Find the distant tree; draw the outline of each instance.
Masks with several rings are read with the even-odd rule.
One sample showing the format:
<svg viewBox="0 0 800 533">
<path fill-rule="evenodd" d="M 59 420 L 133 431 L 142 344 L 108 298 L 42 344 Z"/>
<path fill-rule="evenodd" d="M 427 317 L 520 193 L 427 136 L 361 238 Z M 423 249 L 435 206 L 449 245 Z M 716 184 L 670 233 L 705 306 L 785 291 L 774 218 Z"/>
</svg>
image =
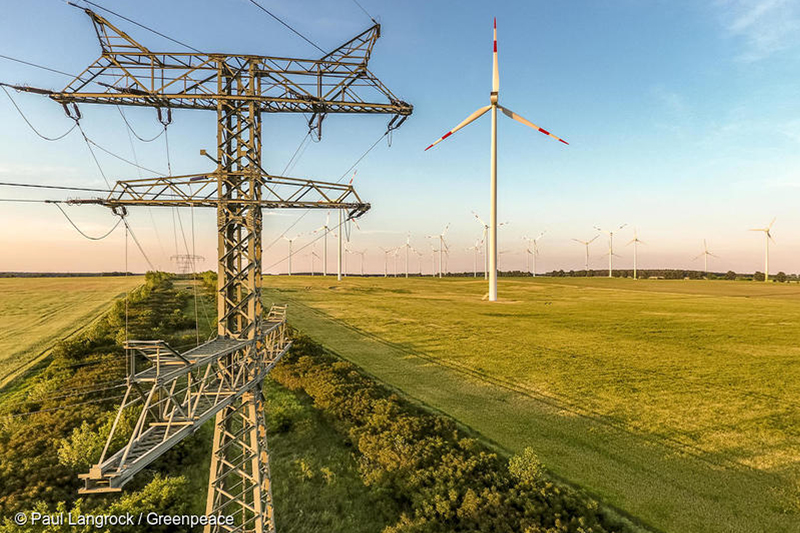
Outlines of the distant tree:
<svg viewBox="0 0 800 533">
<path fill-rule="evenodd" d="M 735 280 L 736 278 L 736 274 L 734 271 L 730 270 L 725 274 L 725 279 L 728 280 Z"/>
<path fill-rule="evenodd" d="M 777 281 L 783 283 L 787 281 L 787 276 L 785 272 L 781 271 L 776 274 L 775 279 Z"/>
<path fill-rule="evenodd" d="M 753 276 L 753 279 L 756 281 L 764 281 L 765 279 L 765 274 L 759 271 L 756 271 Z"/>
</svg>

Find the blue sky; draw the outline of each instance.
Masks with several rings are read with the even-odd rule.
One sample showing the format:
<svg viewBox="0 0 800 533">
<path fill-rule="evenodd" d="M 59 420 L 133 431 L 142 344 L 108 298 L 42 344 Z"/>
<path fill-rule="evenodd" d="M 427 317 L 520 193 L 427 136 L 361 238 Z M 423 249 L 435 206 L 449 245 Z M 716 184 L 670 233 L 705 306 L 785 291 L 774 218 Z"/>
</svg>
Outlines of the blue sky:
<svg viewBox="0 0 800 533">
<path fill-rule="evenodd" d="M 426 153 L 424 148 L 488 100 L 491 82 L 491 23 L 497 16 L 502 104 L 572 143 L 567 147 L 501 116 L 499 126 L 499 218 L 511 223 L 500 230 L 501 269 L 524 266 L 522 236 L 548 231 L 540 245 L 539 270 L 582 268 L 583 248 L 569 239 L 593 237 L 593 226 L 629 225 L 616 241 L 619 267 L 632 265 L 631 228 L 639 228 L 641 267 L 699 268 L 703 237 L 720 258 L 709 263 L 714 270 L 763 271 L 763 235 L 746 231 L 776 218 L 770 270 L 800 271 L 799 157 L 800 99 L 796 86 L 800 64 L 800 8 L 796 2 L 776 0 L 733 1 L 433 2 L 360 0 L 384 25 L 370 67 L 396 94 L 415 106 L 415 113 L 393 137 L 392 147 L 382 141 L 358 167 L 356 187 L 373 206 L 352 236 L 352 248 L 367 249 L 367 270 L 383 271 L 383 255 L 377 247 L 399 246 L 410 230 L 413 244 L 427 255 L 423 268 L 430 270 L 428 239 L 449 223 L 450 268 L 471 269 L 472 257 L 465 249 L 481 236 L 471 210 L 488 215 L 489 119 L 487 115 Z M 319 52 L 244 0 L 109 2 L 104 5 L 203 50 L 317 58 Z M 0 270 L 111 270 L 124 266 L 122 231 L 97 244 L 79 237 L 52 205 L 0 204 Z M 86 14 L 57 0 L 3 1 L 0 22 L 0 53 L 76 73 L 99 56 L 99 47 Z M 0 181 L 99 186 L 104 185 L 78 132 L 51 144 L 33 135 L 4 95 L 0 93 Z M 328 117 L 322 142 L 310 144 L 289 174 L 335 181 L 384 132 L 386 116 Z M 350 0 L 294 1 L 263 0 L 262 4 L 327 50 L 368 27 L 370 21 Z M 172 169 L 175 174 L 210 170 L 198 149 L 214 147 L 214 113 L 177 111 L 170 132 Z M 265 167 L 279 174 L 306 133 L 302 116 L 268 115 L 264 122 Z M 167 268 L 175 247 L 170 211 L 155 209 L 134 211 L 130 222 L 156 266 Z M 114 107 L 82 106 L 83 124 L 89 137 L 128 158 L 132 147 L 122 120 Z M 58 135 L 71 126 L 58 105 L 40 96 L 13 94 L 33 123 L 47 135 Z M 67 78 L 0 59 L 0 81 L 61 89 Z M 197 250 L 213 267 L 216 243 L 213 212 L 195 212 Z M 86 232 L 103 233 L 114 221 L 101 207 L 72 208 L 68 211 Z M 167 170 L 162 140 L 149 144 L 133 143 L 140 164 L 159 171 Z M 270 244 L 300 213 L 280 212 L 265 217 L 264 241 Z M 141 136 L 159 132 L 153 110 L 131 110 L 127 114 Z M 175 50 L 179 47 L 122 21 L 119 25 L 153 50 Z M 101 154 L 102 167 L 113 180 L 140 177 L 135 168 Z M 285 268 L 286 242 L 265 251 L 263 264 L 274 272 Z M 324 223 L 325 212 L 313 212 L 289 233 L 308 232 Z M 592 268 L 604 267 L 605 237 L 594 242 Z M 63 196 L 0 188 L 0 198 Z M 293 267 L 308 269 L 309 247 L 297 255 Z M 132 250 L 129 267 L 142 270 L 147 264 Z M 296 248 L 311 240 L 301 235 Z"/>
</svg>

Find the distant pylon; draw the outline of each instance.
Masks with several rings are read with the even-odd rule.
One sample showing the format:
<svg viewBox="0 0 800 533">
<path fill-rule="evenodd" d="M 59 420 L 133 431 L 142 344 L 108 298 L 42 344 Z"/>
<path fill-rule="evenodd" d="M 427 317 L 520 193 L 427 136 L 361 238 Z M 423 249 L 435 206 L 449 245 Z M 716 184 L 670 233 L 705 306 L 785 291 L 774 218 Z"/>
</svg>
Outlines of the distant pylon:
<svg viewBox="0 0 800 533">
<path fill-rule="evenodd" d="M 202 262 L 206 259 L 202 256 L 191 254 L 178 254 L 170 257 L 170 260 L 176 264 L 178 269 L 178 273 L 186 275 L 185 274 L 196 271 L 196 264 Z"/>
</svg>

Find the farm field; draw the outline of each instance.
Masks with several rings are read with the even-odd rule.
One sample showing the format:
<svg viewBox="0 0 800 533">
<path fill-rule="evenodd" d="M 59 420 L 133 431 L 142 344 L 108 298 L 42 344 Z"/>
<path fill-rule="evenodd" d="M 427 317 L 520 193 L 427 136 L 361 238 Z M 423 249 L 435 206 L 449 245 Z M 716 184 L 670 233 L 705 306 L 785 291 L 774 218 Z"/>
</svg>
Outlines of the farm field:
<svg viewBox="0 0 800 533">
<path fill-rule="evenodd" d="M 289 302 L 289 322 L 391 386 L 473 428 L 502 450 L 515 453 L 531 445 L 552 473 L 583 488 L 646 525 L 664 532 L 800 532 L 800 354 L 796 325 L 800 316 L 800 286 L 746 282 L 552 278 L 501 278 L 499 304 L 481 301 L 486 283 L 467 278 L 421 279 L 348 278 L 339 284 L 333 277 L 265 277 L 265 302 Z"/>
<path fill-rule="evenodd" d="M 34 364 L 52 347 L 55 342 L 78 331 L 104 312 L 115 297 L 142 283 L 142 276 L 122 277 L 26 278 L 0 278 L 0 368 L 0 387 Z"/>
</svg>

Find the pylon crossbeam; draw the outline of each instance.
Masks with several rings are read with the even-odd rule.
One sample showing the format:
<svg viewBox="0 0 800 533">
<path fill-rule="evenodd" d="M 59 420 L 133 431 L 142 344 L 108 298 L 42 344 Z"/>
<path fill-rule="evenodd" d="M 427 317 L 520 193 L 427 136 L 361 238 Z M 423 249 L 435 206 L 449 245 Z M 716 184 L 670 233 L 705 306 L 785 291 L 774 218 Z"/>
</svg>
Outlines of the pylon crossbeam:
<svg viewBox="0 0 800 533">
<path fill-rule="evenodd" d="M 127 391 L 118 415 L 142 403 L 142 408 L 133 432 L 123 447 L 108 458 L 103 457 L 87 474 L 81 476 L 87 484 L 81 493 L 117 491 L 137 472 L 149 464 L 205 422 L 258 386 L 266 373 L 291 346 L 284 333 L 285 322 L 270 322 L 263 340 L 271 349 L 263 351 L 263 361 L 252 359 L 252 341 L 240 341 L 218 338 L 182 354 L 166 349 L 168 357 L 162 357 L 156 350 L 167 345 L 133 341 L 126 346 L 128 350 L 137 354 L 141 364 L 149 365 L 137 372 L 133 371 L 129 377 Z M 128 399 L 134 390 L 145 391 L 145 395 L 132 401 Z M 117 437 L 116 424 L 108 438 L 109 445 Z M 231 433 L 230 438 L 235 440 L 238 436 Z M 250 361 L 242 362 L 243 357 L 249 357 Z"/>
</svg>

